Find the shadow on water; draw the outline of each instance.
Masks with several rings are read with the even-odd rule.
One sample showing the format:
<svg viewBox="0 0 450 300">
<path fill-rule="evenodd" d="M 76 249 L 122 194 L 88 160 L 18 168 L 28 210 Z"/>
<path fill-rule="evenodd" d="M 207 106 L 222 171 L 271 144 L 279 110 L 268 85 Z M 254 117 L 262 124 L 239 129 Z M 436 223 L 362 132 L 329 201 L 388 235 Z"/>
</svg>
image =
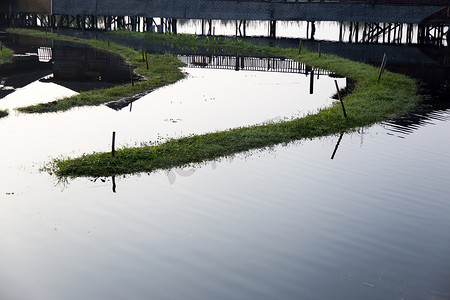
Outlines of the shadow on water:
<svg viewBox="0 0 450 300">
<path fill-rule="evenodd" d="M 399 137 L 403 137 L 426 125 L 432 124 L 436 121 L 450 121 L 450 89 L 441 85 L 422 85 L 421 90 L 424 99 L 415 110 L 401 117 L 383 122 L 383 125 L 394 135 L 398 135 Z"/>
<path fill-rule="evenodd" d="M 52 49 L 52 64 L 53 75 L 51 81 L 79 92 L 89 90 L 96 88 L 105 88 L 120 84 L 128 83 L 130 80 L 129 67 L 120 56 L 105 52 L 97 51 L 92 49 L 88 46 L 68 42 L 54 41 Z"/>
<path fill-rule="evenodd" d="M 86 45 L 18 35 L 3 33 L 0 37 L 3 43 L 8 47 L 14 50 L 15 54 L 13 63 L 0 66 L 0 99 L 17 90 L 37 80 L 45 82 L 52 82 L 77 92 L 81 92 L 101 88 L 107 88 L 130 82 L 130 68 L 120 56 L 109 53 L 94 50 Z M 135 81 L 140 80 L 136 76 Z"/>
</svg>

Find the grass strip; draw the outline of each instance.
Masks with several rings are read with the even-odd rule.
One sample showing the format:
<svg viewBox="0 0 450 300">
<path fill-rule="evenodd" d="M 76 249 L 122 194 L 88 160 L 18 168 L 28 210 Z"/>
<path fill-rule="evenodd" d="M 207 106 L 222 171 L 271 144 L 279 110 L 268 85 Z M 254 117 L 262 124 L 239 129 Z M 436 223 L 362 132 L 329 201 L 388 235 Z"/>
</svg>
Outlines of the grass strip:
<svg viewBox="0 0 450 300">
<path fill-rule="evenodd" d="M 60 35 L 52 33 L 26 29 L 8 29 L 7 32 L 44 38 L 49 38 L 79 43 L 89 45 L 97 50 L 109 52 L 120 55 L 126 62 L 134 67 L 134 72 L 144 78 L 144 80 L 136 82 L 132 85 L 131 83 L 110 88 L 99 89 L 85 92 L 72 96 L 63 98 L 55 101 L 17 108 L 18 111 L 26 113 L 45 113 L 50 112 L 65 111 L 77 106 L 94 106 L 125 98 L 131 98 L 137 94 L 146 93 L 158 88 L 175 82 L 181 79 L 185 76 L 179 69 L 184 65 L 174 55 L 166 54 L 154 54 L 148 55 L 149 68 L 148 70 L 140 52 L 130 48 L 110 41 L 93 39 L 90 40 Z"/>
<path fill-rule="evenodd" d="M 365 126 L 403 114 L 414 108 L 419 100 L 416 81 L 406 76 L 389 72 L 384 72 L 381 81 L 377 84 L 378 68 L 338 57 L 334 55 L 323 54 L 319 57 L 317 53 L 305 50 L 299 55 L 297 49 L 282 49 L 277 47 L 257 46 L 245 43 L 241 53 L 259 52 L 259 53 L 295 59 L 319 68 L 327 69 L 355 80 L 356 84 L 353 92 L 344 98 L 348 118 L 344 119 L 339 102 L 328 108 L 324 108 L 315 114 L 293 120 L 239 128 L 170 140 L 163 143 L 151 143 L 142 147 L 124 148 L 116 151 L 114 158 L 110 153 L 94 153 L 71 159 L 55 159 L 52 168 L 58 176 L 87 176 L 96 177 L 145 172 L 203 162 L 249 150 L 267 147 L 296 140 L 334 134 Z M 185 46 L 204 46 L 209 41 L 201 40 L 198 45 L 193 43 L 197 38 L 189 36 L 157 36 L 135 33 L 131 35 L 141 35 L 145 38 L 162 39 L 166 42 L 182 40 Z M 216 46 L 222 49 L 227 48 L 231 41 L 215 40 Z"/>
</svg>

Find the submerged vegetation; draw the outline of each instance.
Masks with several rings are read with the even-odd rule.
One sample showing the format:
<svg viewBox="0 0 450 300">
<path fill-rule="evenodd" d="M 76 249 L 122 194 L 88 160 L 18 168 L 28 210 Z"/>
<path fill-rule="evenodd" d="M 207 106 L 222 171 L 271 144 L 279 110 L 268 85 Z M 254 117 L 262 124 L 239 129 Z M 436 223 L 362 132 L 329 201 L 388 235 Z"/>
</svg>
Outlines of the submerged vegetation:
<svg viewBox="0 0 450 300">
<path fill-rule="evenodd" d="M 306 138 L 310 138 L 338 133 L 365 126 L 406 113 L 414 107 L 419 100 L 415 81 L 403 75 L 387 72 L 383 73 L 380 82 L 377 82 L 378 68 L 328 54 L 319 55 L 304 48 L 300 55 L 297 49 L 287 49 L 276 47 L 260 46 L 229 39 L 201 39 L 192 35 L 169 35 L 123 32 L 116 32 L 112 34 L 173 44 L 179 47 L 190 47 L 195 50 L 199 47 L 205 47 L 209 50 L 252 55 L 257 54 L 289 58 L 301 61 L 314 67 L 326 69 L 350 78 L 356 82 L 353 92 L 344 98 L 348 118 L 344 118 L 339 102 L 328 108 L 325 108 L 315 114 L 289 121 L 232 129 L 225 131 L 174 139 L 161 143 L 150 143 L 144 147 L 126 148 L 116 151 L 114 156 L 109 153 L 95 153 L 72 159 L 56 159 L 53 163 L 52 169 L 58 176 L 108 176 L 152 171 L 201 162 L 241 152 Z M 178 69 L 181 65 L 173 56 L 165 55 L 152 56 L 154 66 L 159 66 L 146 72 L 142 63 L 142 59 L 136 51 L 114 43 L 109 47 L 105 41 L 92 40 L 88 41 L 69 37 L 59 37 L 90 44 L 99 49 L 119 53 L 136 67 L 136 72 L 146 77 L 153 84 L 146 86 L 144 82 L 142 88 L 162 86 L 184 77 Z M 77 101 L 88 102 L 91 94 L 83 93 L 78 96 Z"/>
</svg>

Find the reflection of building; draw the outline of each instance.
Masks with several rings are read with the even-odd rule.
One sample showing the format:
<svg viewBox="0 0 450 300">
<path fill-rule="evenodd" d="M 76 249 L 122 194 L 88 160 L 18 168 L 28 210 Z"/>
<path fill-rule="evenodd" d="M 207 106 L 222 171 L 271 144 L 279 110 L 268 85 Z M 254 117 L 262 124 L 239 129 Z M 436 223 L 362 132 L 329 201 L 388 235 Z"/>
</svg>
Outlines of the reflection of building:
<svg viewBox="0 0 450 300">
<path fill-rule="evenodd" d="M 97 80 L 113 82 L 123 82 L 130 81 L 130 72 L 129 67 L 125 65 L 123 59 L 110 53 L 96 51 L 89 48 L 79 48 L 64 46 L 57 46 L 53 48 L 52 55 L 52 59 L 54 78 L 56 80 L 69 80 L 88 81 Z"/>
</svg>

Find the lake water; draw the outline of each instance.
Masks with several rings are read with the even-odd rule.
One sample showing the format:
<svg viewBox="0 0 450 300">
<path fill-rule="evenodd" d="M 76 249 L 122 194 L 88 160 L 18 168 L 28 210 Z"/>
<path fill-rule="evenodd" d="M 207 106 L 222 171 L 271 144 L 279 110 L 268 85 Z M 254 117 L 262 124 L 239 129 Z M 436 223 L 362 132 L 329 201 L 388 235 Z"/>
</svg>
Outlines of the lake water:
<svg viewBox="0 0 450 300">
<path fill-rule="evenodd" d="M 68 112 L 39 115 L 16 114 L 12 108 L 28 104 L 46 101 L 76 92 L 52 83 L 35 81 L 0 99 L 0 108 L 9 108 L 11 115 L 0 120 L 0 135 L 3 141 L 0 151 L 0 299 L 277 299 L 450 299 L 450 187 L 448 183 L 450 171 L 450 110 L 444 94 L 438 110 L 433 100 L 403 122 L 395 121 L 382 123 L 347 134 L 297 142 L 245 153 L 196 166 L 117 178 L 77 179 L 61 181 L 40 169 L 53 158 L 110 150 L 111 131 L 116 131 L 119 145 L 134 145 L 151 140 L 195 134 L 300 116 L 332 103 L 330 97 L 334 92 L 334 79 L 323 75 L 315 83 L 314 96 L 309 95 L 309 77 L 299 74 L 194 69 L 187 68 L 188 78 L 173 85 L 157 90 L 117 112 L 105 106 L 74 109 Z M 338 79 L 339 85 L 345 87 L 345 79 Z"/>
</svg>

